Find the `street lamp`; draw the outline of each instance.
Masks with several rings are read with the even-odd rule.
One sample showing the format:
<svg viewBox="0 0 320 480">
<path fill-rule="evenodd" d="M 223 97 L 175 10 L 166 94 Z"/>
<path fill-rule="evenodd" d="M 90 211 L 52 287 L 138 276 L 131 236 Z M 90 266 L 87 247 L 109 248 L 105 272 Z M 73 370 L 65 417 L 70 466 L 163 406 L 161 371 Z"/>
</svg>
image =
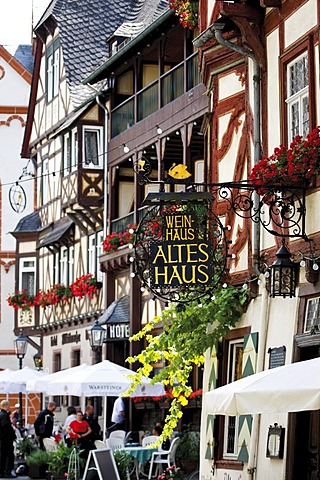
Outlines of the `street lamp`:
<svg viewBox="0 0 320 480">
<path fill-rule="evenodd" d="M 34 364 L 36 369 L 40 371 L 41 369 L 42 371 L 42 357 L 40 353 L 38 351 L 33 357 Z"/>
<path fill-rule="evenodd" d="M 91 348 L 94 353 L 94 363 L 96 364 L 102 361 L 102 347 L 105 339 L 106 331 L 99 323 L 97 319 L 89 332 L 88 330 L 89 343 Z M 98 402 L 97 397 L 94 397 L 94 416 L 98 418 Z"/>
<path fill-rule="evenodd" d="M 19 367 L 20 371 L 22 368 L 22 364 L 24 356 L 25 357 L 27 349 L 28 344 L 28 340 L 23 334 L 21 330 L 20 333 L 18 337 L 16 338 L 14 342 L 15 350 L 16 355 L 19 361 Z M 22 392 L 19 392 L 19 417 L 20 427 L 22 427 Z"/>
<path fill-rule="evenodd" d="M 291 298 L 295 296 L 295 291 L 297 276 L 297 265 L 290 259 L 291 255 L 290 251 L 286 247 L 283 240 L 282 245 L 276 254 L 276 258 L 275 262 L 271 265 L 270 270 L 271 275 L 270 284 L 270 297 L 282 296 L 284 298 L 288 296 Z"/>
</svg>

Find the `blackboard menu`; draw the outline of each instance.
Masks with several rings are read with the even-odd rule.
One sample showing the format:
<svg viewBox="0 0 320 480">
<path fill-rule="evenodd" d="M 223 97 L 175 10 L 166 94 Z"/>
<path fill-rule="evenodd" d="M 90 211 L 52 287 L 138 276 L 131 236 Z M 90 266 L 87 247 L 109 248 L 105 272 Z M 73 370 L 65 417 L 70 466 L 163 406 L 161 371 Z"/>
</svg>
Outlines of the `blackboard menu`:
<svg viewBox="0 0 320 480">
<path fill-rule="evenodd" d="M 112 450 L 109 448 L 104 449 L 94 450 L 89 452 L 89 455 L 87 461 L 83 478 L 83 480 L 120 480 L 117 467 L 114 459 Z"/>
<path fill-rule="evenodd" d="M 270 347 L 268 351 L 269 355 L 269 369 L 285 365 L 286 350 L 286 346 L 281 346 L 279 347 L 271 348 Z"/>
</svg>

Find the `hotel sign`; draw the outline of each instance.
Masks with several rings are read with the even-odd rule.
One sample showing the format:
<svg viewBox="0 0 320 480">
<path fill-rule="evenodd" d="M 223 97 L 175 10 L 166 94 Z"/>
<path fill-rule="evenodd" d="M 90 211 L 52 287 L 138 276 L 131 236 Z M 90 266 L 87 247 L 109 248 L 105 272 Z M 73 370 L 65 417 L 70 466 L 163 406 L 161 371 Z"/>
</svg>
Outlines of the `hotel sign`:
<svg viewBox="0 0 320 480">
<path fill-rule="evenodd" d="M 204 238 L 203 231 L 198 228 L 199 222 L 194 213 L 169 213 L 163 217 L 162 237 L 163 241 L 159 242 L 155 241 L 150 243 L 150 274 L 151 286 L 155 288 L 160 287 L 168 287 L 202 285 L 206 285 L 212 282 L 212 259 L 213 253 L 210 241 Z"/>
</svg>

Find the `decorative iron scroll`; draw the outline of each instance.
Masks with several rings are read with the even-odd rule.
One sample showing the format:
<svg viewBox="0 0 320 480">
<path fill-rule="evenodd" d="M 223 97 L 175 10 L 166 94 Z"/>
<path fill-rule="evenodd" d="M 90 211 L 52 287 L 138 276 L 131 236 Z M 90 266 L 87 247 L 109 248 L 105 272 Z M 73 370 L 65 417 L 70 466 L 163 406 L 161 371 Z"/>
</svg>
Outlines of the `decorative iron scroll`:
<svg viewBox="0 0 320 480">
<path fill-rule="evenodd" d="M 293 238 L 300 237 L 306 239 L 305 224 L 306 208 L 305 201 L 307 184 L 267 184 L 258 186 L 248 182 L 226 182 L 222 184 L 198 184 L 194 183 L 188 178 L 183 180 L 179 179 L 175 181 L 171 178 L 161 181 L 154 181 L 149 178 L 152 169 L 150 163 L 147 159 L 143 158 L 134 163 L 134 170 L 137 174 L 139 184 L 155 183 L 159 185 L 159 189 L 163 190 L 165 184 L 176 183 L 184 183 L 189 191 L 209 191 L 215 196 L 215 202 L 224 205 L 226 211 L 231 210 L 237 215 L 242 218 L 249 219 L 256 223 L 260 223 L 263 228 L 272 235 L 285 238 Z"/>
<path fill-rule="evenodd" d="M 220 281 L 225 271 L 228 254 L 228 243 L 223 225 L 210 207 L 212 199 L 211 195 L 205 194 L 186 194 L 169 194 L 165 202 L 160 200 L 150 207 L 136 229 L 134 236 L 134 254 L 133 258 L 135 271 L 143 285 L 156 297 L 166 301 L 171 301 L 183 303 L 198 299 L 209 294 Z M 200 201 L 196 199 L 197 195 L 201 197 Z"/>
</svg>

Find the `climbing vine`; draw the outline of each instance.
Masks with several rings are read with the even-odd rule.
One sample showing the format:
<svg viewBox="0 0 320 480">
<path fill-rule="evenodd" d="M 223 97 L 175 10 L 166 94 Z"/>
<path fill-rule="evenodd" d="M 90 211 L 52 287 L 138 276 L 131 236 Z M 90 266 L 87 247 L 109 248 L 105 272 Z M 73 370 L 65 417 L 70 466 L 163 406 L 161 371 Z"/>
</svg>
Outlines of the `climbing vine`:
<svg viewBox="0 0 320 480">
<path fill-rule="evenodd" d="M 153 370 L 153 365 L 162 361 L 165 363 L 165 367 L 153 377 L 153 382 L 161 382 L 172 390 L 173 399 L 166 419 L 166 423 L 161 437 L 161 441 L 169 437 L 177 425 L 179 420 L 182 416 L 182 407 L 187 405 L 192 389 L 188 383 L 193 367 L 202 365 L 204 361 L 204 355 L 207 349 L 217 343 L 240 319 L 248 298 L 247 291 L 230 286 L 226 288 L 218 288 L 211 297 L 201 304 L 194 302 L 186 304 L 171 304 L 170 308 L 163 311 L 161 316 L 157 316 L 152 320 L 139 332 L 130 338 L 130 341 L 138 341 L 145 338 L 147 347 L 137 355 L 127 359 L 128 363 L 140 362 L 141 366 L 137 369 L 137 374 L 134 378 L 130 391 L 133 392 L 137 385 L 141 384 L 143 375 L 149 377 Z M 162 332 L 156 336 L 151 333 L 156 326 L 162 323 Z"/>
</svg>

